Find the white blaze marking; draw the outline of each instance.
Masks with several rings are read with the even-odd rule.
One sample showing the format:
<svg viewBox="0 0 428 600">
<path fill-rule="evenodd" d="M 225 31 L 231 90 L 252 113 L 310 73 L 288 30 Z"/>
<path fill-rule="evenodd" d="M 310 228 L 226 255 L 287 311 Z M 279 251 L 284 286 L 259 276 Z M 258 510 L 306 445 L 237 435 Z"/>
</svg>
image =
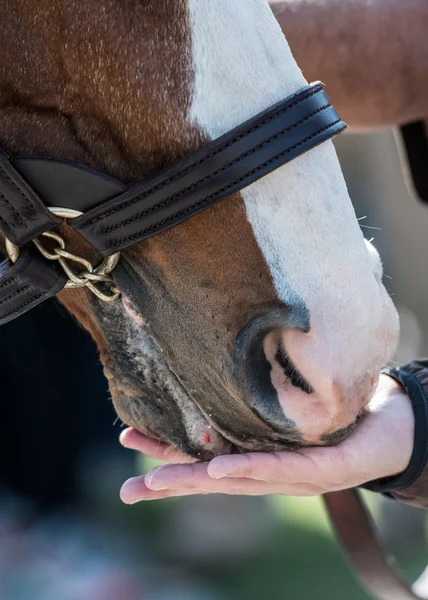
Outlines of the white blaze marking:
<svg viewBox="0 0 428 600">
<path fill-rule="evenodd" d="M 286 302 L 297 294 L 304 301 L 317 325 L 317 354 L 323 354 L 324 366 L 331 376 L 353 376 L 371 359 L 366 338 L 361 340 L 361 348 L 355 334 L 363 327 L 366 331 L 385 320 L 385 299 L 381 300 L 374 279 L 370 259 L 361 234 L 332 143 L 327 142 L 291 162 L 251 186 L 242 192 L 248 218 L 272 276 L 279 298 Z M 281 30 L 268 5 L 267 0 L 188 0 L 192 31 L 192 50 L 195 81 L 189 120 L 214 139 L 273 104 L 305 86 L 306 82 L 295 62 Z M 355 349 L 353 366 L 344 354 L 347 346 Z M 343 326 L 354 319 L 346 335 Z M 373 358 L 379 350 L 373 341 Z"/>
</svg>

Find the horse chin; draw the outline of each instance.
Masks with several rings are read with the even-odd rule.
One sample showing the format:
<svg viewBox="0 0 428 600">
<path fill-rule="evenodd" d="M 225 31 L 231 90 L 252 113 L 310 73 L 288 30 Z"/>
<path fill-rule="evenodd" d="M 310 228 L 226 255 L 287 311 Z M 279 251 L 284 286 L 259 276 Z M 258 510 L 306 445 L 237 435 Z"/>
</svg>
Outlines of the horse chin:
<svg viewBox="0 0 428 600">
<path fill-rule="evenodd" d="M 199 460 L 209 460 L 219 455 L 257 451 L 267 451 L 291 449 L 301 445 L 267 438 L 260 439 L 250 435 L 244 439 L 236 437 L 232 431 L 221 428 L 216 421 L 215 407 L 211 414 L 204 414 L 191 394 L 177 377 L 173 369 L 169 364 L 164 352 L 158 349 L 134 304 L 125 297 L 123 302 L 122 319 L 116 331 L 122 338 L 115 337 L 112 344 L 114 350 L 103 357 L 105 371 L 116 412 L 123 423 L 136 429 L 145 435 L 170 445 Z M 117 311 L 110 321 L 118 324 Z"/>
<path fill-rule="evenodd" d="M 184 453 L 199 460 L 210 460 L 216 456 L 238 452 L 238 449 L 198 412 L 192 410 L 192 414 L 182 414 L 180 421 L 158 410 L 160 406 L 148 405 L 146 397 L 121 390 L 121 382 L 110 383 L 115 410 L 123 423 L 136 429 L 145 435 L 179 449 Z"/>
<path fill-rule="evenodd" d="M 148 436 L 178 448 L 183 452 L 200 460 L 209 460 L 218 455 L 237 452 L 236 447 L 217 428 L 214 422 L 204 415 L 168 363 L 163 352 L 159 349 L 144 326 L 144 321 L 133 304 L 125 297 L 123 303 L 125 309 L 112 342 L 110 351 L 103 357 L 104 367 L 116 412 L 123 423 L 134 428 Z M 111 319 L 118 323 L 118 313 Z"/>
</svg>

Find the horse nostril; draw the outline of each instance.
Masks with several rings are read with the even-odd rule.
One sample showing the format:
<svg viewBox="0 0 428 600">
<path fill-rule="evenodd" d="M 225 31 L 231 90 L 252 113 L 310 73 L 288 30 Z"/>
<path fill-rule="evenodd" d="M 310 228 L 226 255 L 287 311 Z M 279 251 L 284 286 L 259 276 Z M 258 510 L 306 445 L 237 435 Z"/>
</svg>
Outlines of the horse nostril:
<svg viewBox="0 0 428 600">
<path fill-rule="evenodd" d="M 300 437 L 282 404 L 282 399 L 294 390 L 306 395 L 312 393 L 312 388 L 293 363 L 282 341 L 286 332 L 294 330 L 300 335 L 304 336 L 309 329 L 309 320 L 307 310 L 300 305 L 293 307 L 281 304 L 273 307 L 270 311 L 255 317 L 242 328 L 237 337 L 235 352 L 235 365 L 238 384 L 242 389 L 246 389 L 248 394 L 247 398 L 248 402 L 258 413 L 262 418 L 283 431 L 288 431 L 293 434 L 293 441 Z"/>
<path fill-rule="evenodd" d="M 263 345 L 265 338 L 275 332 L 280 337 L 280 332 L 290 329 L 295 329 L 304 332 L 308 332 L 310 328 L 309 312 L 303 303 L 296 303 L 292 305 L 280 303 L 273 305 L 271 309 L 252 318 L 239 332 L 236 339 L 235 358 L 240 362 L 245 362 L 248 358 L 255 357 L 259 359 L 265 360 Z"/>
<path fill-rule="evenodd" d="M 263 347 L 266 358 L 270 365 L 271 369 L 271 379 L 274 386 L 278 393 L 289 385 L 298 388 L 307 394 L 311 394 L 314 391 L 311 385 L 305 378 L 293 362 L 286 349 L 284 343 L 284 334 L 286 330 L 281 329 L 277 329 L 266 335 L 263 342 Z"/>
<path fill-rule="evenodd" d="M 283 308 L 255 318 L 242 329 L 237 339 L 237 372 L 242 378 L 237 382 L 247 393 L 246 399 L 252 408 L 266 421 L 280 431 L 300 436 L 300 441 L 305 444 L 337 443 L 351 432 L 356 420 L 371 397 L 379 369 L 370 363 L 370 349 L 364 336 L 357 356 L 347 352 L 350 336 L 347 330 L 332 333 L 326 326 L 314 317 L 311 332 L 304 322 L 298 327 L 296 318 L 290 318 L 290 311 Z"/>
</svg>

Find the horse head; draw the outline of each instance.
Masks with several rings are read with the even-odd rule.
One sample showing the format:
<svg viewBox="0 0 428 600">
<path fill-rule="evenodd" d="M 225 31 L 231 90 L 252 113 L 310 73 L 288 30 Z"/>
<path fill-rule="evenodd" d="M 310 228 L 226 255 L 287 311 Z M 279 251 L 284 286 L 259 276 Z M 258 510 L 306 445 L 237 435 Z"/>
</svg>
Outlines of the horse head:
<svg viewBox="0 0 428 600">
<path fill-rule="evenodd" d="M 398 333 L 397 315 L 382 282 L 382 266 L 376 250 L 361 234 L 332 143 L 327 142 L 191 219 L 125 251 L 114 276 L 123 299 L 107 305 L 83 290 L 65 290 L 59 295 L 62 302 L 91 333 L 98 345 L 116 410 L 123 422 L 200 458 L 238 450 L 271 450 L 310 444 L 336 443 L 349 434 L 372 394 L 381 367 L 394 354 Z M 0 31 L 0 139 L 11 153 L 58 157 L 83 163 L 127 182 L 155 172 L 219 136 L 306 85 L 266 0 L 89 0 L 83 2 L 5 0 Z M 89 257 L 94 253 L 70 228 L 63 228 L 71 248 Z"/>
</svg>

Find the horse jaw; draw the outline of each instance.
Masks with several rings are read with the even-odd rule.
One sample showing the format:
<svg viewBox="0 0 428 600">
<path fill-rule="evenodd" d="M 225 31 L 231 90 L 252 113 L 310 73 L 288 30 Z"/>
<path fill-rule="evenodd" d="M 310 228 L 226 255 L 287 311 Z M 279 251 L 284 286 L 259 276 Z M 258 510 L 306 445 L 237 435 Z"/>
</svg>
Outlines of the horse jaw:
<svg viewBox="0 0 428 600">
<path fill-rule="evenodd" d="M 398 336 L 398 320 L 393 304 L 380 281 L 378 253 L 363 239 L 332 142 L 328 142 L 300 157 L 242 192 L 247 217 L 270 272 L 280 301 L 292 305 L 296 298 L 305 305 L 310 316 L 310 333 L 294 329 L 281 331 L 282 342 L 294 363 L 310 382 L 315 392 L 310 397 L 291 387 L 284 389 L 273 376 L 272 381 L 285 414 L 294 421 L 308 442 L 315 443 L 338 430 L 345 430 L 353 423 L 371 395 L 381 366 L 391 358 L 395 350 Z M 302 88 L 306 83 L 292 56 L 287 43 L 265 0 L 188 0 L 192 29 L 192 46 L 195 77 L 193 99 L 188 120 L 213 139 L 288 95 Z"/>
</svg>

